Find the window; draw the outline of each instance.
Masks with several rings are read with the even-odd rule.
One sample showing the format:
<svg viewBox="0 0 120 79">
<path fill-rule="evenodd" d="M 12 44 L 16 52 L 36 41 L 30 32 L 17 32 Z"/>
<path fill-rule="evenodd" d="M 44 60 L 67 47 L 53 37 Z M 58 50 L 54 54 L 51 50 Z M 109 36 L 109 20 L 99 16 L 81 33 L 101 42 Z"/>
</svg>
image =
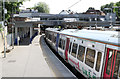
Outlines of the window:
<svg viewBox="0 0 120 79">
<path fill-rule="evenodd" d="M 71 55 L 75 57 L 76 57 L 77 48 L 77 44 L 73 43 Z"/>
<path fill-rule="evenodd" d="M 52 42 L 54 42 L 54 35 L 52 35 Z"/>
<path fill-rule="evenodd" d="M 56 43 L 56 36 L 54 36 L 54 43 Z"/>
<path fill-rule="evenodd" d="M 51 40 L 51 34 L 49 34 L 49 40 Z"/>
<path fill-rule="evenodd" d="M 101 58 L 102 54 L 101 52 L 98 52 L 96 65 L 96 69 L 95 67 L 96 71 L 100 72 L 99 71 L 101 62 Z"/>
<path fill-rule="evenodd" d="M 53 35 L 53 43 L 56 43 L 56 36 Z"/>
<path fill-rule="evenodd" d="M 112 58 L 113 50 L 110 49 L 109 52 L 109 56 L 107 64 L 106 73 L 107 74 L 109 75 L 110 73 L 111 66 Z"/>
<path fill-rule="evenodd" d="M 62 48 L 62 41 L 60 37 L 59 42 L 59 47 Z"/>
<path fill-rule="evenodd" d="M 62 48 L 64 51 L 65 47 L 65 40 L 62 40 L 62 46 L 63 44 Z"/>
<path fill-rule="evenodd" d="M 95 50 L 87 48 L 86 56 L 85 63 L 92 68 L 93 68 L 94 64 L 95 54 Z"/>
<path fill-rule="evenodd" d="M 119 67 L 120 59 L 120 52 L 117 52 L 117 54 L 115 64 L 114 72 L 113 77 L 117 78 L 118 76 Z M 120 74 L 119 72 L 119 76 L 120 78 Z"/>
<path fill-rule="evenodd" d="M 71 51 L 71 49 L 72 41 L 71 43 L 70 41 L 69 50 L 69 55 Z"/>
<path fill-rule="evenodd" d="M 79 48 L 77 58 L 81 61 L 83 62 L 85 50 L 85 47 L 84 47 L 80 45 L 79 44 Z"/>
</svg>

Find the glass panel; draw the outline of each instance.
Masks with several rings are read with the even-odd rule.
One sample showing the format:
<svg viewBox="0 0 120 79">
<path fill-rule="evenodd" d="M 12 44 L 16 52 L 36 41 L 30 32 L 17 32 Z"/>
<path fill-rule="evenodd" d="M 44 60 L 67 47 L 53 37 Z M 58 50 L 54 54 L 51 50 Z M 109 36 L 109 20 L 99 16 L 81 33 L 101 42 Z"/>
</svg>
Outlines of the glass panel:
<svg viewBox="0 0 120 79">
<path fill-rule="evenodd" d="M 59 47 L 62 48 L 62 42 L 60 37 L 59 43 Z"/>
<path fill-rule="evenodd" d="M 73 45 L 71 55 L 75 57 L 76 57 L 77 48 L 77 44 L 73 43 Z"/>
<path fill-rule="evenodd" d="M 56 37 L 55 35 L 54 42 L 55 44 L 56 42 Z"/>
<path fill-rule="evenodd" d="M 95 54 L 95 50 L 87 48 L 86 56 L 85 63 L 92 68 L 93 68 L 94 64 Z"/>
<path fill-rule="evenodd" d="M 120 60 L 120 52 L 117 52 L 117 57 L 116 58 L 114 71 L 113 77 L 118 77 L 118 73 Z"/>
<path fill-rule="evenodd" d="M 54 34 L 52 37 L 52 42 L 54 42 Z"/>
<path fill-rule="evenodd" d="M 110 74 L 111 64 L 112 58 L 113 50 L 110 49 L 109 52 L 109 56 L 107 64 L 106 73 L 107 74 L 109 75 Z"/>
<path fill-rule="evenodd" d="M 62 45 L 63 45 L 62 49 L 64 50 L 65 46 L 65 40 L 62 40 Z"/>
<path fill-rule="evenodd" d="M 69 50 L 69 55 L 71 51 L 71 49 L 72 41 L 71 43 L 70 41 Z"/>
<path fill-rule="evenodd" d="M 81 61 L 83 62 L 85 50 L 85 47 L 84 47 L 80 45 L 79 44 L 79 48 L 77 58 Z"/>
<path fill-rule="evenodd" d="M 101 52 L 98 52 L 97 60 L 96 65 L 96 69 L 95 67 L 96 71 L 100 72 L 99 71 L 101 62 L 101 58 L 102 54 Z"/>
</svg>

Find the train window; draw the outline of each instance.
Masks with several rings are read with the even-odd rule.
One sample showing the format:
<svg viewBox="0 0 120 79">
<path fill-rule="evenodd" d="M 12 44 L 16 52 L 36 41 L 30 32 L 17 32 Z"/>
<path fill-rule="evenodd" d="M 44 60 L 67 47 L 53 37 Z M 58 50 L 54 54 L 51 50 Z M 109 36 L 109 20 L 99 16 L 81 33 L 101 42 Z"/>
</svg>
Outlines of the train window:
<svg viewBox="0 0 120 79">
<path fill-rule="evenodd" d="M 93 68 L 94 64 L 95 54 L 95 50 L 87 48 L 86 56 L 85 63 L 92 68 Z"/>
<path fill-rule="evenodd" d="M 109 56 L 107 64 L 106 73 L 109 74 L 110 74 L 111 65 L 112 59 L 113 50 L 111 48 L 109 51 Z"/>
<path fill-rule="evenodd" d="M 77 58 L 81 61 L 83 62 L 85 50 L 85 47 L 84 47 L 80 45 L 79 44 L 79 48 Z"/>
<path fill-rule="evenodd" d="M 51 34 L 49 34 L 49 40 L 51 40 Z"/>
<path fill-rule="evenodd" d="M 95 67 L 96 71 L 100 72 L 99 71 L 101 62 L 101 58 L 102 54 L 101 52 L 98 52 L 96 65 L 96 69 Z"/>
<path fill-rule="evenodd" d="M 72 41 L 71 43 L 70 41 L 69 50 L 69 55 L 71 51 L 71 49 Z"/>
<path fill-rule="evenodd" d="M 62 48 L 62 41 L 60 37 L 59 43 L 59 47 Z"/>
<path fill-rule="evenodd" d="M 117 78 L 118 76 L 119 65 L 120 59 L 120 52 L 117 52 L 117 56 L 116 54 L 117 57 L 116 58 L 114 71 L 113 77 Z M 120 77 L 120 74 L 119 75 Z"/>
<path fill-rule="evenodd" d="M 62 48 L 64 51 L 65 45 L 65 40 L 62 40 L 62 46 L 63 44 Z"/>
<path fill-rule="evenodd" d="M 49 36 L 50 38 L 50 34 L 48 34 L 48 39 L 50 39 Z"/>
<path fill-rule="evenodd" d="M 50 33 L 50 40 L 52 40 L 52 35 Z"/>
<path fill-rule="evenodd" d="M 71 55 L 75 57 L 76 57 L 77 48 L 77 44 L 73 43 Z"/>
<path fill-rule="evenodd" d="M 54 43 L 56 43 L 56 36 L 54 36 Z"/>
<path fill-rule="evenodd" d="M 54 40 L 54 36 L 52 34 L 52 43 Z"/>
<path fill-rule="evenodd" d="M 56 39 L 55 35 L 54 37 L 53 35 L 53 41 L 55 44 Z"/>
</svg>

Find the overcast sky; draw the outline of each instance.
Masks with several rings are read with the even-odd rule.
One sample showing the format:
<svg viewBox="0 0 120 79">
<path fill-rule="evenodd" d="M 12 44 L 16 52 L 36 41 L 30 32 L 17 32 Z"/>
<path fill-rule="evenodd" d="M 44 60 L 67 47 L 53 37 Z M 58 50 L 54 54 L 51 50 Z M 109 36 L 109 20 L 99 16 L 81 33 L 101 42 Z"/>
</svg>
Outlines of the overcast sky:
<svg viewBox="0 0 120 79">
<path fill-rule="evenodd" d="M 120 1 L 120 0 L 29 0 L 31 1 L 27 1 L 23 3 L 23 6 L 25 6 L 25 8 L 29 8 L 34 6 L 36 3 L 41 2 L 45 2 L 47 5 L 48 3 L 48 5 L 50 9 L 50 13 L 53 14 L 57 14 L 61 12 L 59 11 L 65 10 L 69 10 L 67 9 L 75 3 L 79 1 L 79 3 L 78 3 L 69 9 L 75 12 L 84 12 L 90 7 L 94 7 L 94 8 L 99 10 L 101 5 L 108 4 L 111 2 L 115 2 L 113 3 Z"/>
</svg>

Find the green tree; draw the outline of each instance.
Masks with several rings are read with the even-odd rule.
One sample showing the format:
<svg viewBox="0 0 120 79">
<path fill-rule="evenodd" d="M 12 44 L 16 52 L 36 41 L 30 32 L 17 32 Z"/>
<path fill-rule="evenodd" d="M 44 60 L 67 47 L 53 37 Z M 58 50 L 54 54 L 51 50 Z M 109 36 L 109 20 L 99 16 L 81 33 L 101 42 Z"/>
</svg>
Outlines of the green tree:
<svg viewBox="0 0 120 79">
<path fill-rule="evenodd" d="M 114 5 L 114 3 L 112 2 L 109 4 L 108 4 L 101 6 L 101 10 L 105 13 L 110 13 L 112 11 L 109 9 L 110 10 L 105 10 L 105 8 L 112 8 Z"/>
<path fill-rule="evenodd" d="M 0 24 L 0 31 L 2 31 L 2 24 Z"/>
<path fill-rule="evenodd" d="M 115 2 L 114 7 L 116 7 L 118 8 L 114 8 L 113 11 L 113 13 L 114 11 L 119 18 L 120 18 L 120 1 L 116 3 Z"/>
<path fill-rule="evenodd" d="M 48 5 L 44 2 L 40 2 L 36 4 L 32 9 L 38 10 L 38 12 L 45 13 L 49 13 L 49 9 Z"/>
<path fill-rule="evenodd" d="M 18 13 L 21 10 L 19 8 L 20 5 L 23 4 L 24 1 L 28 1 L 28 0 L 19 0 L 19 2 L 17 2 L 17 0 L 14 0 L 14 2 L 12 2 L 13 0 L 6 0 L 6 2 L 5 2 L 5 7 L 7 9 L 7 14 L 5 14 L 5 17 L 7 21 L 10 17 L 12 15 L 12 13 L 16 13 L 17 12 Z M 2 6 L 2 13 L 3 13 L 3 6 Z M 2 5 L 4 4 L 2 3 Z M 29 0 L 30 1 L 30 0 Z M 9 1 L 9 2 L 8 2 Z"/>
<path fill-rule="evenodd" d="M 120 18 L 120 6 L 120 1 L 115 3 L 111 2 L 112 3 L 108 4 L 101 6 L 101 10 L 105 13 L 110 13 L 111 11 L 112 10 L 106 10 L 103 8 L 112 8 L 112 9 L 113 11 L 112 12 L 116 13 L 119 18 Z M 119 7 L 119 8 L 113 8 L 114 7 Z"/>
</svg>

